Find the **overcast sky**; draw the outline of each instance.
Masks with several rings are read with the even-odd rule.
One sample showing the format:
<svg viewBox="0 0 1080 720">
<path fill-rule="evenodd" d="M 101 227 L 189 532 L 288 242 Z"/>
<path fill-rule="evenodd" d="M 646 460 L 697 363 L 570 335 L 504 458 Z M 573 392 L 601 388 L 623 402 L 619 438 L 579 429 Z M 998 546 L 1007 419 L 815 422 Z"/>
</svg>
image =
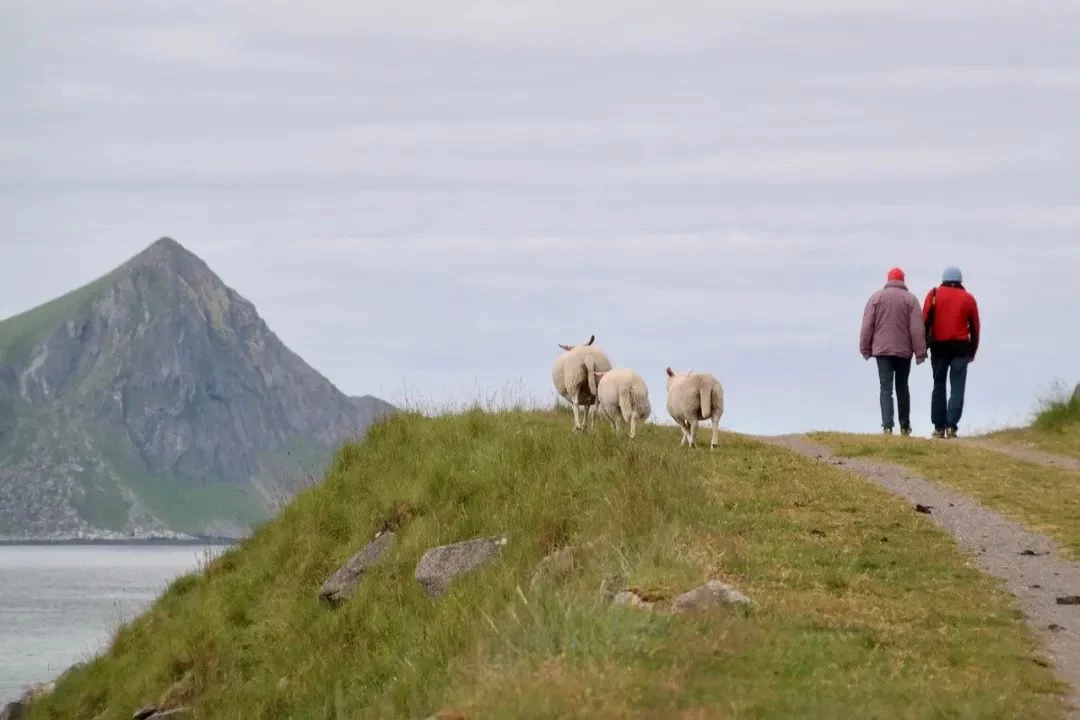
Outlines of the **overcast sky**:
<svg viewBox="0 0 1080 720">
<path fill-rule="evenodd" d="M 1025 420 L 1035 397 L 1055 379 L 1080 381 L 1077 284 L 1080 280 L 1080 43 L 1080 3 L 845 0 L 786 2 L 544 0 L 216 2 L 50 0 L 0 3 L 0 318 L 15 314 L 101 275 L 162 235 L 171 236 L 197 254 L 256 307 L 281 339 L 344 391 L 439 402 L 474 398 L 482 387 L 549 399 L 556 344 L 596 339 L 617 366 L 632 366 L 646 377 L 657 416 L 664 416 L 664 366 L 712 371 L 726 387 L 728 428 L 767 433 L 829 428 L 875 432 L 879 424 L 875 367 L 859 357 L 857 339 L 863 305 L 893 264 L 902 266 L 920 300 L 947 264 L 958 264 L 981 305 L 986 338 L 969 378 L 964 431 Z M 912 370 L 914 430 L 929 433 L 929 363 Z"/>
</svg>

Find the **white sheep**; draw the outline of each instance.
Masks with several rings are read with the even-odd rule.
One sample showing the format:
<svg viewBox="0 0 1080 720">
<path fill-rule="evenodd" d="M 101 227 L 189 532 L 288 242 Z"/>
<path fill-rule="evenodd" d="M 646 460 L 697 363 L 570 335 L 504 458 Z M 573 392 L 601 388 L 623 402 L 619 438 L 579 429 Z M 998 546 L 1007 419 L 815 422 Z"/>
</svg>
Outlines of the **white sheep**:
<svg viewBox="0 0 1080 720">
<path fill-rule="evenodd" d="M 552 372 L 553 384 L 561 397 L 571 404 L 574 418 L 573 431 L 586 430 L 580 419 L 579 408 L 584 408 L 586 424 L 591 425 L 595 420 L 597 397 L 597 384 L 596 371 L 606 372 L 613 367 L 605 353 L 593 344 L 596 335 L 592 335 L 587 343 L 576 345 L 558 344 L 565 351 L 555 360 Z"/>
<path fill-rule="evenodd" d="M 667 366 L 667 411 L 680 427 L 682 434 L 680 445 L 687 444 L 693 447 L 699 420 L 710 419 L 712 426 L 710 449 L 715 448 L 718 443 L 718 425 L 724 410 L 724 396 L 722 386 L 713 375 L 702 372 L 695 373 L 692 371 L 677 373 Z"/>
<path fill-rule="evenodd" d="M 636 435 L 637 424 L 646 422 L 652 412 L 645 381 L 640 375 L 628 368 L 616 368 L 605 372 L 599 371 L 595 373 L 598 380 L 597 389 L 598 404 L 601 411 L 612 424 L 616 434 L 621 428 L 621 421 L 629 423 L 629 438 L 633 439 Z"/>
</svg>

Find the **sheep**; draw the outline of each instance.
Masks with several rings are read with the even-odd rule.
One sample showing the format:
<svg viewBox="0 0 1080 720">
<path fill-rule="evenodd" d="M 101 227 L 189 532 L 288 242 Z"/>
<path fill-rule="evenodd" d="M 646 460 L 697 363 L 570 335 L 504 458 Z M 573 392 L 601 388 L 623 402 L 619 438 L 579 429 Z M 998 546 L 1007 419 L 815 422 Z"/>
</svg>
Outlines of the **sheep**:
<svg viewBox="0 0 1080 720">
<path fill-rule="evenodd" d="M 702 372 L 696 373 L 692 371 L 677 373 L 667 366 L 667 411 L 680 427 L 682 434 L 680 445 L 687 444 L 693 448 L 699 420 L 710 419 L 712 426 L 710 449 L 715 448 L 718 443 L 718 425 L 724 410 L 724 396 L 722 386 L 713 375 Z"/>
<path fill-rule="evenodd" d="M 560 396 L 569 402 L 573 409 L 573 428 L 575 432 L 584 430 L 595 421 L 597 382 L 595 371 L 605 372 L 612 369 L 612 364 L 604 352 L 593 345 L 596 335 L 591 335 L 589 341 L 580 345 L 558 344 L 565 351 L 555 359 L 552 371 L 553 383 Z M 585 409 L 585 425 L 580 420 L 579 407 Z"/>
<path fill-rule="evenodd" d="M 645 381 L 640 375 L 628 368 L 618 368 L 607 371 L 596 371 L 598 404 L 601 412 L 610 420 L 616 433 L 620 430 L 622 421 L 629 423 L 629 439 L 635 439 L 638 422 L 644 423 L 651 416 L 652 410 Z"/>
</svg>

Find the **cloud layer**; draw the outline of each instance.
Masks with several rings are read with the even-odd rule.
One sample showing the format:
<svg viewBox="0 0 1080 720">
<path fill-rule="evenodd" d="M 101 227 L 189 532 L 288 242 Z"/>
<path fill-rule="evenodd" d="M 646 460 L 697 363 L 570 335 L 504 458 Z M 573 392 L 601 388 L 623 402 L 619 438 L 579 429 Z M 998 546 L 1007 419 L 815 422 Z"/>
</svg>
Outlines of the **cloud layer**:
<svg viewBox="0 0 1080 720">
<path fill-rule="evenodd" d="M 596 336 L 616 361 L 643 372 L 662 416 L 663 366 L 709 368 L 723 380 L 729 399 L 725 425 L 754 433 L 825 428 L 872 430 L 877 426 L 876 373 L 856 352 L 861 306 L 891 266 L 901 264 L 920 299 L 948 264 L 960 265 L 985 314 L 985 345 L 970 374 L 966 425 L 1023 421 L 1036 394 L 1055 378 L 1080 381 L 1075 275 L 1080 267 L 1079 139 L 1080 53 L 1070 33 L 1080 16 L 1073 2 L 848 2 L 806 3 L 636 2 L 297 3 L 222 2 L 212 9 L 117 1 L 86 3 L 70 1 L 0 6 L 0 254 L 0 317 L 18 312 L 94 278 L 162 235 L 176 237 L 251 300 L 286 343 L 346 391 L 401 398 L 402 387 L 437 403 L 519 383 L 533 397 L 551 396 L 549 369 L 557 344 Z M 915 431 L 928 431 L 929 370 L 924 365 L 913 372 Z"/>
</svg>

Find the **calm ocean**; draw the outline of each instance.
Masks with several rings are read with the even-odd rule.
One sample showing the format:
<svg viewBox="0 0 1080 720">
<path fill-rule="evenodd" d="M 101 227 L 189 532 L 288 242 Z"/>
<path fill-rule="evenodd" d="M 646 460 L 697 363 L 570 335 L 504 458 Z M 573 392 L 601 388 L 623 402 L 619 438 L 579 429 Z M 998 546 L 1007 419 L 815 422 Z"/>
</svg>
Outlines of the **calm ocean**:
<svg viewBox="0 0 1080 720">
<path fill-rule="evenodd" d="M 52 680 L 69 665 L 86 659 L 105 647 L 116 627 L 146 607 L 175 577 L 200 567 L 210 554 L 215 555 L 225 548 L 217 546 L 185 545 L 131 545 L 0 545 L 0 705 L 19 696 L 28 684 Z"/>
</svg>

